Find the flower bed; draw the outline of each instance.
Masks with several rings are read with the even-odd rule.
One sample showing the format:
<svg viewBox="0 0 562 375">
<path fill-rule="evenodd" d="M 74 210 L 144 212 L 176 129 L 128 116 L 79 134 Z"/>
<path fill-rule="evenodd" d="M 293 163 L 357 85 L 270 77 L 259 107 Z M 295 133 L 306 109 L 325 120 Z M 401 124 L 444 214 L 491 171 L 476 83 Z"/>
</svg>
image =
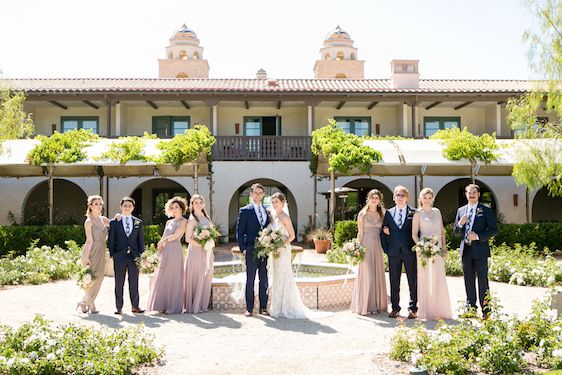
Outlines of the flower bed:
<svg viewBox="0 0 562 375">
<path fill-rule="evenodd" d="M 0 258 L 0 285 L 39 284 L 61 279 L 67 279 L 75 275 L 80 271 L 81 267 L 79 262 L 80 258 L 81 248 L 73 241 L 66 241 L 67 250 L 58 246 L 50 247 L 48 246 L 36 247 L 36 240 L 30 246 L 25 256 L 18 256 L 14 258 L 8 257 Z"/>
<path fill-rule="evenodd" d="M 145 334 L 141 326 L 132 326 L 118 330 L 99 329 L 73 323 L 54 327 L 51 323 L 40 316 L 36 316 L 32 322 L 28 322 L 16 329 L 6 326 L 0 326 L 0 373 L 27 374 L 130 374 L 132 369 L 147 365 L 154 364 L 163 357 L 163 350 L 154 346 L 153 337 Z"/>
<path fill-rule="evenodd" d="M 548 306 L 548 298 L 544 301 L 535 301 L 532 314 L 523 320 L 513 317 L 509 318 L 501 314 L 498 306 L 493 306 L 491 319 L 487 321 L 471 318 L 462 319 L 453 326 L 440 321 L 433 331 L 419 325 L 412 329 L 400 327 L 391 340 L 390 358 L 408 362 L 436 373 L 464 374 L 478 371 L 494 374 L 509 374 L 521 372 L 532 366 L 537 367 L 562 369 L 562 321 L 555 318 Z"/>
</svg>

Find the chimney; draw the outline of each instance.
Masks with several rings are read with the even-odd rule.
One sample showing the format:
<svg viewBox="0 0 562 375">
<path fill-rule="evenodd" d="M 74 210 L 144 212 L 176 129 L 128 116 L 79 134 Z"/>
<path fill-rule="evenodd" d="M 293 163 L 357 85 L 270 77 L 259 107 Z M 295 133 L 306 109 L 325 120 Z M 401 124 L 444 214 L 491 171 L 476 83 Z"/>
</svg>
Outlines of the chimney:
<svg viewBox="0 0 562 375">
<path fill-rule="evenodd" d="M 256 79 L 260 79 L 264 80 L 267 79 L 267 74 L 265 70 L 263 69 L 259 69 L 256 74 Z"/>
<path fill-rule="evenodd" d="M 399 89 L 415 89 L 419 88 L 419 73 L 418 66 L 419 60 L 391 60 L 391 87 Z"/>
</svg>

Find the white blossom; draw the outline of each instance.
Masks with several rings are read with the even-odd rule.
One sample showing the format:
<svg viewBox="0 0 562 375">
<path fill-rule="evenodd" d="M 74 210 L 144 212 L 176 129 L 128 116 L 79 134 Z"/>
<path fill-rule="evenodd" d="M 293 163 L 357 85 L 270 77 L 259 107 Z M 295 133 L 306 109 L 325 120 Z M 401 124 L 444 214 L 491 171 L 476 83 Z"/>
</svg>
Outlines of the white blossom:
<svg viewBox="0 0 562 375">
<path fill-rule="evenodd" d="M 57 356 L 53 353 L 48 353 L 46 357 L 46 359 L 50 361 L 55 359 L 56 357 Z"/>
</svg>

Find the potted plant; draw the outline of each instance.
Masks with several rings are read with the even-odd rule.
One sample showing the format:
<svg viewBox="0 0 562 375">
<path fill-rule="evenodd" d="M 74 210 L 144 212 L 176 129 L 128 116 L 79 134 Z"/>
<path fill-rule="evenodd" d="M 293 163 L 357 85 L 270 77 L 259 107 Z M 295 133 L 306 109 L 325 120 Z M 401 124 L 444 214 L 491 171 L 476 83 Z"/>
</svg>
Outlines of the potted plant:
<svg viewBox="0 0 562 375">
<path fill-rule="evenodd" d="M 327 229 L 322 228 L 318 227 L 309 232 L 306 237 L 306 240 L 314 242 L 315 249 L 317 253 L 326 253 L 329 248 L 330 250 L 331 244 L 332 236 L 331 232 Z"/>
</svg>

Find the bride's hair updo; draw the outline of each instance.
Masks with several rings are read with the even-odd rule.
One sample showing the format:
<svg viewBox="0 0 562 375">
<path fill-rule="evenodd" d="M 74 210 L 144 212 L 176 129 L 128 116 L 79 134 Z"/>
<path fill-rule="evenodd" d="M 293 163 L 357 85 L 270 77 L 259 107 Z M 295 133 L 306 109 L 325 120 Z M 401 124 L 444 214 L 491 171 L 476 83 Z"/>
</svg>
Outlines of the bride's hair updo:
<svg viewBox="0 0 562 375">
<path fill-rule="evenodd" d="M 194 213 L 193 202 L 198 199 L 202 201 L 204 205 L 205 204 L 205 200 L 204 200 L 203 196 L 202 196 L 198 194 L 194 194 L 190 199 L 190 203 L 189 207 L 190 211 L 190 218 L 193 217 L 199 224 L 199 220 L 197 217 Z M 202 213 L 206 219 L 210 222 L 211 222 L 211 220 L 203 207 L 202 212 Z"/>
<path fill-rule="evenodd" d="M 425 195 L 429 194 L 433 197 L 432 198 L 434 197 L 434 193 L 432 189 L 430 188 L 423 188 L 420 192 L 418 198 L 418 208 L 422 208 L 423 206 L 422 201 L 425 196 Z"/>
<path fill-rule="evenodd" d="M 373 195 L 377 195 L 379 198 L 379 205 L 377 205 L 376 210 L 382 219 L 383 218 L 384 210 L 384 203 L 383 196 L 382 192 L 377 189 L 373 189 L 368 192 L 365 205 L 363 208 L 360 213 L 366 214 L 369 205 L 369 201 L 370 199 Z"/>
<path fill-rule="evenodd" d="M 271 199 L 277 198 L 278 199 L 283 203 L 287 202 L 286 201 L 286 198 L 284 194 L 280 192 L 275 192 L 271 197 Z"/>
</svg>

